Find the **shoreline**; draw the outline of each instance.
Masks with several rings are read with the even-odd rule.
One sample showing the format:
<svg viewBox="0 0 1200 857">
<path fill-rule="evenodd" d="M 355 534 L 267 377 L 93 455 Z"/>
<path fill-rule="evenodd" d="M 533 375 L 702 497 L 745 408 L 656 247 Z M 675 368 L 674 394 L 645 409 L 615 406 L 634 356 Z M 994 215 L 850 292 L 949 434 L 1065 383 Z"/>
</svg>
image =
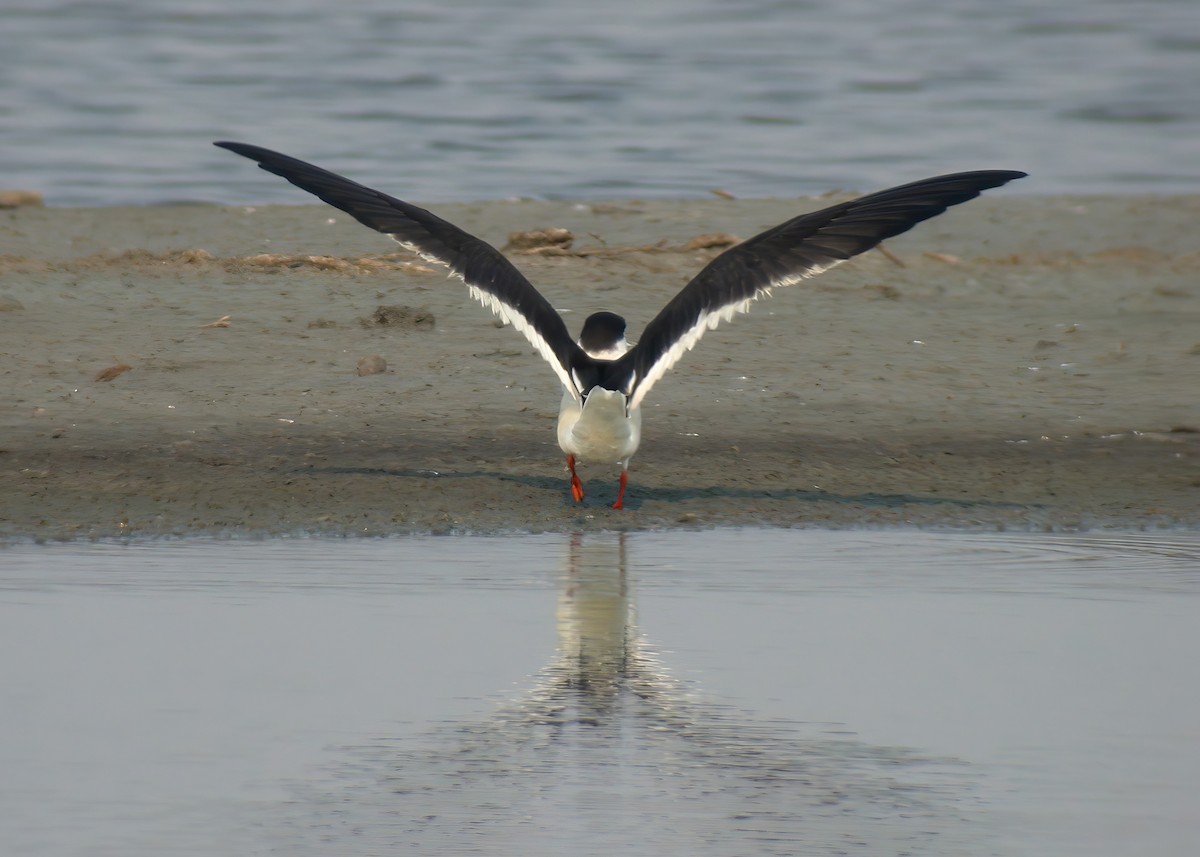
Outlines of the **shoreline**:
<svg viewBox="0 0 1200 857">
<path fill-rule="evenodd" d="M 324 205 L 241 207 L 192 205 L 105 209 L 23 208 L 0 212 L 0 402 L 0 542 L 135 537 L 481 533 L 731 526 L 1131 529 L 1200 526 L 1200 254 L 1193 248 L 1200 196 L 1044 197 L 998 195 L 969 202 L 818 278 L 785 290 L 709 334 L 658 386 L 646 406 L 643 446 L 632 462 L 626 510 L 613 511 L 617 469 L 584 465 L 585 506 L 573 507 L 554 433 L 558 382 L 521 336 L 498 327 L 456 281 L 400 252 L 393 243 Z M 561 227 L 576 239 L 561 253 L 513 251 L 510 256 L 575 328 L 589 312 L 611 308 L 629 318 L 632 336 L 720 248 L 693 239 L 718 232 L 743 237 L 832 200 L 826 199 L 474 203 L 429 208 L 500 247 L 510 232 Z M 359 360 L 382 356 L 386 371 L 359 376 Z"/>
</svg>

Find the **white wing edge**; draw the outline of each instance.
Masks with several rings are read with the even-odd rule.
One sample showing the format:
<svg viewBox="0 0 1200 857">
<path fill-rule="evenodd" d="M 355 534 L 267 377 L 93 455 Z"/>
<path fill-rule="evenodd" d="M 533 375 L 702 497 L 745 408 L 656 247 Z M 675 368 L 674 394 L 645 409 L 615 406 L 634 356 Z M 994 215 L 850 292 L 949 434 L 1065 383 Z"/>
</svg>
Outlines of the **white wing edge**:
<svg viewBox="0 0 1200 857">
<path fill-rule="evenodd" d="M 444 266 L 450 270 L 449 276 L 459 279 L 467 285 L 470 296 L 491 312 L 523 335 L 550 366 L 571 396 L 577 401 L 581 398 L 578 387 L 573 381 L 567 367 L 562 364 L 547 342 L 515 308 L 476 285 L 467 282 L 463 274 L 446 261 L 422 249 L 410 242 L 404 241 L 393 235 L 391 237 L 404 248 L 415 254 L 424 261 Z"/>
<path fill-rule="evenodd" d="M 692 326 L 650 367 L 645 376 L 637 386 L 630 400 L 629 407 L 631 411 L 637 409 L 654 384 L 666 374 L 684 354 L 693 349 L 706 332 L 715 328 L 722 322 L 730 322 L 737 314 L 746 313 L 754 302 L 771 296 L 773 289 L 789 287 L 816 276 L 846 260 L 835 260 L 825 265 L 814 265 L 801 272 L 777 279 L 758 289 L 750 298 L 723 306 L 700 315 Z"/>
</svg>

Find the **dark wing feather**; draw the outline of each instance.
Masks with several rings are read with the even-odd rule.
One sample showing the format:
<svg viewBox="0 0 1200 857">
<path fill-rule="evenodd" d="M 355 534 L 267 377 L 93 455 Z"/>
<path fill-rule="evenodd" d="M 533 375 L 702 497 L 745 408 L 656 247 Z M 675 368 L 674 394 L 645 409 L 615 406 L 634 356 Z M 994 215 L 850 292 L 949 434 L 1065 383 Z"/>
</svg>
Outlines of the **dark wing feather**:
<svg viewBox="0 0 1200 857">
<path fill-rule="evenodd" d="M 428 211 L 305 162 L 267 149 L 242 143 L 222 141 L 213 144 L 258 162 L 260 167 L 283 178 L 347 213 L 365 225 L 387 235 L 428 261 L 444 265 L 467 285 L 472 296 L 522 333 L 548 361 L 566 388 L 579 393 L 571 376 L 571 367 L 585 357 L 581 349 L 572 339 L 564 322 L 554 308 L 497 249 Z"/>
<path fill-rule="evenodd" d="M 958 204 L 977 197 L 981 192 L 1027 175 L 1016 171 L 975 171 L 935 177 L 892 188 L 791 219 L 730 249 L 712 261 L 648 324 L 636 346 L 622 357 L 616 374 L 630 381 L 631 407 L 637 407 L 651 387 L 679 358 L 694 346 L 706 331 L 748 309 L 752 302 L 771 293 L 772 289 L 796 284 L 873 247 Z"/>
</svg>

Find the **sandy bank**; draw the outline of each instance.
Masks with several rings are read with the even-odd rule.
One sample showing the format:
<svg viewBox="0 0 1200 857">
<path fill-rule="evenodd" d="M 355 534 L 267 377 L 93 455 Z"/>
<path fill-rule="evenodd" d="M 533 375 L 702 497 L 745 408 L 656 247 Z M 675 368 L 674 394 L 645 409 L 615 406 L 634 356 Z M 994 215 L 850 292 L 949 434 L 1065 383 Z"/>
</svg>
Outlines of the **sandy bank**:
<svg viewBox="0 0 1200 857">
<path fill-rule="evenodd" d="M 709 336 L 652 392 L 643 444 L 633 463 L 626 511 L 610 511 L 617 473 L 609 467 L 585 467 L 586 504 L 571 505 L 553 428 L 559 393 L 553 374 L 514 331 L 499 329 L 454 280 L 394 252 L 394 244 L 325 206 L 246 208 L 20 209 L 0 213 L 0 539 L 222 533 L 486 531 L 727 524 L 1126 527 L 1200 524 L 1200 255 L 1196 251 L 1199 197 L 1038 198 L 999 196 L 967 204 L 887 244 L 902 266 L 876 251 L 778 296 Z M 525 202 L 432 206 L 437 212 L 501 246 L 510 231 L 563 226 L 576 234 L 575 253 L 513 257 L 576 328 L 591 311 L 613 308 L 629 317 L 633 336 L 716 250 L 685 248 L 700 233 L 749 234 L 828 200 L 715 200 L 586 204 Z M 417 309 L 381 325 L 372 316 L 380 305 Z M 358 360 L 377 353 L 388 371 L 360 377 Z"/>
</svg>

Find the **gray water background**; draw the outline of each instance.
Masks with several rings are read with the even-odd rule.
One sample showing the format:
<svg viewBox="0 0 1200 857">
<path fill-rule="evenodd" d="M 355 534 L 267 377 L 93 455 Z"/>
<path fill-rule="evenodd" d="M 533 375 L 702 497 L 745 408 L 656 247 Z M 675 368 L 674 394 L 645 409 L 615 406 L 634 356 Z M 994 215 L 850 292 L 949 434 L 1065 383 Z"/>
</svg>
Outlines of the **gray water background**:
<svg viewBox="0 0 1200 857">
<path fill-rule="evenodd" d="M 1017 193 L 1197 192 L 1200 185 L 1200 10 L 1194 0 L 705 0 L 446 0 L 442 2 L 286 0 L 8 0 L 0 5 L 0 186 L 39 189 L 53 205 L 99 206 L 193 200 L 229 203 L 308 202 L 306 195 L 208 143 L 225 137 L 277 148 L 412 200 L 439 201 L 511 198 L 698 197 L 718 187 L 742 197 L 811 195 L 833 189 L 870 190 L 961 168 L 1022 168 L 1033 176 L 1014 187 Z"/>
<path fill-rule="evenodd" d="M 1200 539 L 1191 533 L 1042 535 L 722 530 L 697 532 L 500 537 L 19 545 L 0 549 L 0 842 L 5 856 L 495 854 L 657 857 L 825 854 L 1033 857 L 1193 857 L 1200 833 L 1200 694 L 1195 655 L 1200 648 Z"/>
</svg>

